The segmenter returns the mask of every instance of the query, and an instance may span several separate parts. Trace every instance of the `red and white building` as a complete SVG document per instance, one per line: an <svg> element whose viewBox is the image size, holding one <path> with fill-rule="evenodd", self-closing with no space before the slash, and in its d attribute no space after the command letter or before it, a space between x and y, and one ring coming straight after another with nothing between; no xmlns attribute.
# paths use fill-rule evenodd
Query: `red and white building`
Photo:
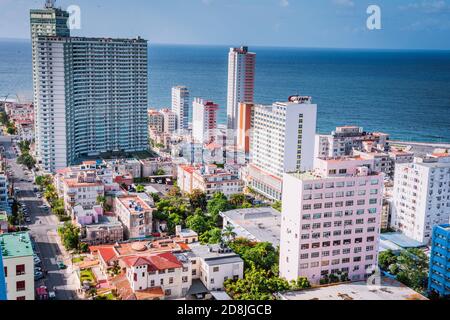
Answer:
<svg viewBox="0 0 450 320"><path fill-rule="evenodd" d="M218 105L211 101L207 101L199 98L195 98L193 104L193 135L194 141L200 143L204 144L208 144L214 141L216 131L217 127L217 114L219 107Z"/></svg>
<svg viewBox="0 0 450 320"><path fill-rule="evenodd" d="M228 129L235 130L237 127L239 103L244 102L254 102L254 88L255 74L256 54L248 51L248 47L241 47L239 48L230 48L229 54L228 71L228 87L227 110L227 117Z"/></svg>

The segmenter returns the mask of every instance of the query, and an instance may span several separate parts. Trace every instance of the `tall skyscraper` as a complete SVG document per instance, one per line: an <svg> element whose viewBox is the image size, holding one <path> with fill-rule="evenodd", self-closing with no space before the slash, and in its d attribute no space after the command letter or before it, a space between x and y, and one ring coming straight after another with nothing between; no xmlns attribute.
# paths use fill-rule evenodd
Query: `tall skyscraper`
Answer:
<svg viewBox="0 0 450 320"><path fill-rule="evenodd" d="M248 51L248 47L243 47L239 48L230 48L228 67L228 87L227 110L228 129L234 130L237 129L238 111L239 103L244 102L250 103L254 101L254 92L255 70L256 54Z"/></svg>
<svg viewBox="0 0 450 320"><path fill-rule="evenodd" d="M41 122L39 116L41 113L39 101L39 84L37 64L37 42L38 36L57 36L66 37L70 36L70 30L67 23L69 17L69 13L60 9L54 7L54 1L47 1L44 9L32 9L30 12L31 40L32 48L32 64L33 80L34 96L33 96L35 112L35 132L41 131L40 126ZM35 138L36 154L38 158L41 157L41 141L40 136L36 135Z"/></svg>
<svg viewBox="0 0 450 320"><path fill-rule="evenodd" d="M288 173L284 175L283 200L280 247L280 276L290 281L302 276L307 277L312 284L319 284L321 279L333 275L337 276L347 274L350 280L361 280L372 271L377 264L378 246L380 231L380 220L382 205L384 174L372 171L374 160L363 160L357 157L318 158L315 163L315 170L302 173Z"/></svg>
<svg viewBox="0 0 450 320"><path fill-rule="evenodd" d="M51 25L52 17L48 18L48 25L39 26L39 10L31 10L32 36L34 40L33 63L35 72L36 138L37 160L42 169L49 172L75 164L78 160L88 156L95 156L108 152L133 152L148 150L147 110L148 104L147 87L147 41L142 39L122 39L69 37L70 33L61 26ZM68 17L58 9L45 9L43 13ZM54 35L41 34L39 30L44 28L62 31Z"/></svg>
<svg viewBox="0 0 450 320"><path fill-rule="evenodd" d="M317 105L312 104L312 98L305 96L291 96L287 102L278 102L268 106L260 105L254 105L252 140L250 146L249 184L253 189L271 200L281 200L282 188L282 177L285 172L312 170L314 158L314 139L316 131Z"/></svg>
<svg viewBox="0 0 450 320"><path fill-rule="evenodd" d="M416 158L414 163L398 164L395 169L393 201L392 216L392 226L397 230L409 237L426 245L429 244L434 226L448 223L450 219L450 155L446 154L430 157Z"/></svg>
<svg viewBox="0 0 450 320"><path fill-rule="evenodd" d="M190 107L190 96L188 88L184 86L177 86L172 88L172 110L177 116L177 129L181 131L189 129Z"/></svg>
<svg viewBox="0 0 450 320"><path fill-rule="evenodd" d="M200 143L209 143L214 141L214 139L217 127L217 113L219 106L211 101L206 101L199 98L195 98L193 102L193 137L195 142Z"/></svg>

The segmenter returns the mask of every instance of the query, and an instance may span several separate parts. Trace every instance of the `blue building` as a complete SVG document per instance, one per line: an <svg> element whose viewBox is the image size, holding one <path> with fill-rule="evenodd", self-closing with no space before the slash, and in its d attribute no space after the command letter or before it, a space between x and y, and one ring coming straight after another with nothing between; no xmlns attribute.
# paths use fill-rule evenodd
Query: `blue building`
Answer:
<svg viewBox="0 0 450 320"><path fill-rule="evenodd" d="M6 293L6 287L3 262L2 254L2 250L0 248L0 301L5 300L7 300Z"/></svg>
<svg viewBox="0 0 450 320"><path fill-rule="evenodd" d="M429 292L435 292L442 296L450 296L450 224L436 226L433 231L430 261Z"/></svg>

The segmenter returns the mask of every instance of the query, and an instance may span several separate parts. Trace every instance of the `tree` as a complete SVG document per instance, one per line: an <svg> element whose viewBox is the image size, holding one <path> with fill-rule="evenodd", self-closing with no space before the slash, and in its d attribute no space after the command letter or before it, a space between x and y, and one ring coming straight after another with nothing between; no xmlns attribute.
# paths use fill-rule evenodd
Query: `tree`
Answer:
<svg viewBox="0 0 450 320"><path fill-rule="evenodd" d="M397 259L397 263L399 267L399 270L397 275L397 279L404 284L409 287L421 293L427 292L428 283L429 261L428 257L422 250L414 248L410 248L412 249L405 250L401 252Z"/></svg>
<svg viewBox="0 0 450 320"><path fill-rule="evenodd" d="M205 209L206 211L207 203L207 197L205 193L198 189L194 189L188 196L190 204L194 210L198 208L199 208L204 211Z"/></svg>
<svg viewBox="0 0 450 320"><path fill-rule="evenodd" d="M151 193L151 195L153 199L154 203L157 203L161 201L161 199L158 193Z"/></svg>
<svg viewBox="0 0 450 320"><path fill-rule="evenodd" d="M238 279L237 281L229 280L225 281L224 285L226 292L236 300L275 300L274 293L287 291L293 288L286 280L273 275L270 271L260 269L252 268L246 272L243 279ZM301 285L306 285L302 282L300 282Z"/></svg>
<svg viewBox="0 0 450 320"><path fill-rule="evenodd" d="M279 254L277 249L274 248L271 243L266 242L256 243L244 238L238 238L229 244L230 248L241 257L244 261L246 268L254 268L267 270L271 270L275 273L277 273L278 261Z"/></svg>
<svg viewBox="0 0 450 320"><path fill-rule="evenodd" d="M41 190L46 188L48 185L52 184L52 176L48 175L44 175L46 176L37 176L35 180L35 182L41 189Z"/></svg>
<svg viewBox="0 0 450 320"><path fill-rule="evenodd" d="M64 246L67 250L74 250L79 249L79 245L80 243L79 239L80 229L68 222L66 222L63 226L58 229L58 234L60 235L62 242Z"/></svg>
<svg viewBox="0 0 450 320"><path fill-rule="evenodd" d="M166 173L163 169L159 169L155 171L154 174L156 176L162 176L166 175Z"/></svg>
<svg viewBox="0 0 450 320"><path fill-rule="evenodd" d="M382 270L388 270L390 266L391 265L397 262L397 257L393 252L392 250L387 250L382 252L379 255L379 264Z"/></svg>
<svg viewBox="0 0 450 320"><path fill-rule="evenodd" d="M218 223L218 221L219 213L227 211L229 209L229 205L228 201L226 197L223 193L218 192L213 195L212 199L208 202L207 206L207 210L208 212L211 216L214 222L214 223Z"/></svg>
<svg viewBox="0 0 450 320"><path fill-rule="evenodd" d="M222 233L221 229L217 228L213 228L209 230L200 235L199 240L200 240L202 244L217 244L221 242L222 240Z"/></svg>
<svg viewBox="0 0 450 320"><path fill-rule="evenodd" d="M182 196L180 188L178 186L174 186L169 190L168 195L170 197L180 197Z"/></svg>
<svg viewBox="0 0 450 320"><path fill-rule="evenodd" d="M234 231L234 226L230 224L227 224L223 230L222 235L226 238L228 243L235 239L236 235L237 235Z"/></svg>
<svg viewBox="0 0 450 320"><path fill-rule="evenodd" d="M195 215L189 216L186 220L186 226L190 229L194 231L198 234L200 235L206 232L210 229L210 221L208 221L207 217L202 214L199 214L198 211Z"/></svg>
<svg viewBox="0 0 450 320"><path fill-rule="evenodd" d="M137 185L136 188L136 192L139 193L144 193L145 191L145 187L142 185Z"/></svg>
<svg viewBox="0 0 450 320"><path fill-rule="evenodd" d="M245 195L243 194L234 194L232 195L231 195L229 203L234 206L236 207L240 207L241 206L248 201Z"/></svg>
<svg viewBox="0 0 450 320"><path fill-rule="evenodd" d="M28 169L32 169L35 166L36 162L32 156L27 153L22 153L17 159L17 163L23 165L25 165Z"/></svg>
<svg viewBox="0 0 450 320"><path fill-rule="evenodd" d="M282 210L282 202L280 201L275 202L272 206L272 208L273 208L278 211L281 212Z"/></svg>

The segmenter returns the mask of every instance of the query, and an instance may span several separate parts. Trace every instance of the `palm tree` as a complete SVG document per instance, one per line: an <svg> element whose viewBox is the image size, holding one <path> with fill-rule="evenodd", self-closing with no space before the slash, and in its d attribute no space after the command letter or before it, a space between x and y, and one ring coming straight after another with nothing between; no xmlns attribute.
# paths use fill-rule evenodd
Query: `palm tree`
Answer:
<svg viewBox="0 0 450 320"><path fill-rule="evenodd" d="M228 242L230 242L235 239L236 235L237 235L234 231L234 226L233 226L230 224L228 224L228 225L224 227L224 229L222 233L225 238L227 238Z"/></svg>

